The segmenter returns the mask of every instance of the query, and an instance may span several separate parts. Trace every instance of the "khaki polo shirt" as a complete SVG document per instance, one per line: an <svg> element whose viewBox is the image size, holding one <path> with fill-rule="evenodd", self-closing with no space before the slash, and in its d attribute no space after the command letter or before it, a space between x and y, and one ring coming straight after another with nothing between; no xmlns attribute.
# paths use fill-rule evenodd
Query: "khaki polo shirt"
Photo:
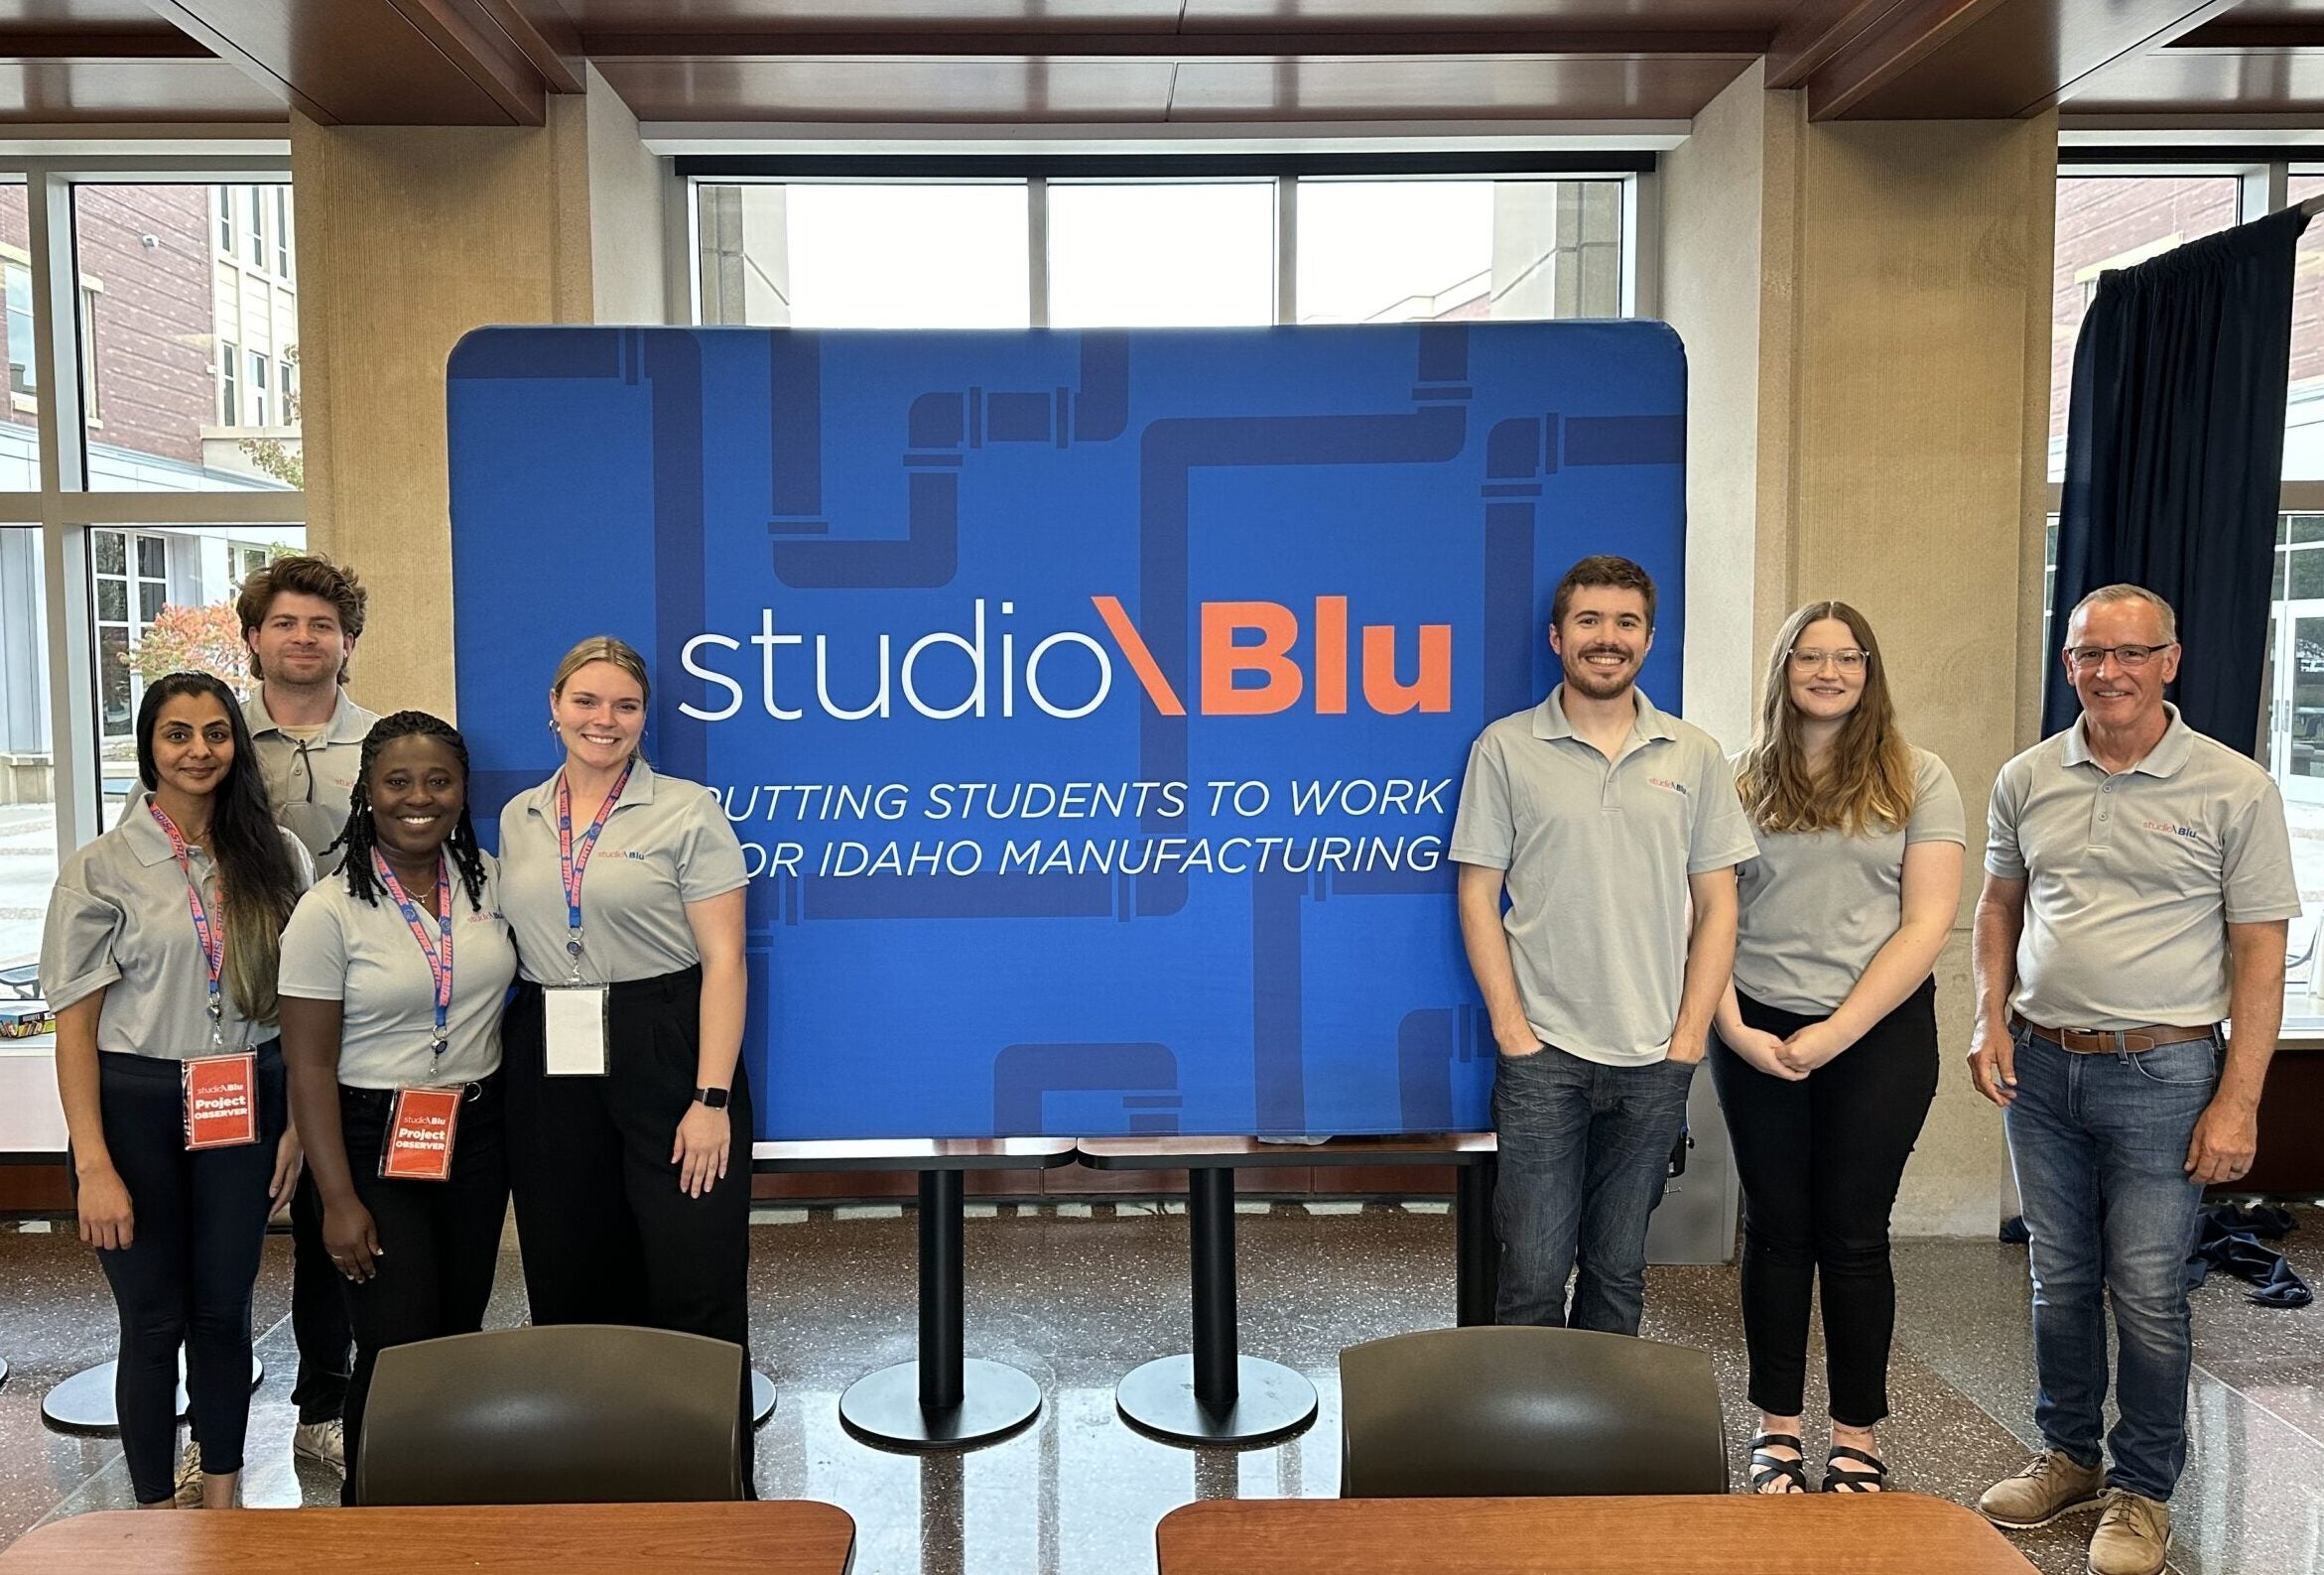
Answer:
<svg viewBox="0 0 2324 1575"><path fill-rule="evenodd" d="M72 853L61 868L48 908L39 972L44 998L59 1011L103 990L97 1030L97 1049L177 1061L210 1054L207 968L192 917L186 876L177 863L167 835L150 813L151 794L141 793L124 804L117 827ZM276 1036L274 1026L249 1022L239 1013L232 990L221 982L221 1050L239 1053ZM195 846L188 858L213 921L220 913L216 869L207 851ZM287 831L283 838L301 890L313 883L312 860Z"/></svg>
<svg viewBox="0 0 2324 1575"><path fill-rule="evenodd" d="M685 970L701 962L685 907L741 888L748 880L740 844L715 793L701 784L659 775L639 759L582 872L583 952L580 973L582 983L596 984L653 978ZM499 862L502 909L515 936L523 978L553 985L569 980L568 911L562 880L556 800L557 776L511 800L501 814ZM594 809L576 805L573 830L577 851Z"/></svg>
<svg viewBox="0 0 2324 1575"><path fill-rule="evenodd" d="M1473 745L1450 850L1456 861L1505 871L1509 905L1503 923L1528 1023L1542 1041L1594 1062L1619 1066L1648 1064L1664 1058L1675 1026L1686 956L1690 876L1735 866L1756 851L1727 760L1716 742L1700 729L1658 711L1640 692L1633 727L1614 761L1575 734L1562 709L1562 685L1537 708L1492 722Z"/></svg>
<svg viewBox="0 0 2324 1575"><path fill-rule="evenodd" d="M1733 983L1744 995L1780 1010L1811 1016L1826 1016L1844 1002L1871 963L1901 926L1903 865L1907 847L1924 842L1966 843L1965 807L1949 770L1937 755L1913 748L1913 807L1904 825L1849 835L1841 831L1757 835L1757 855L1739 874L1740 921Z"/></svg>
<svg viewBox="0 0 2324 1575"><path fill-rule="evenodd" d="M316 861L319 878L339 868L344 852L324 853L343 833L359 771L361 744L379 716L356 705L341 691L328 723L318 737L305 741L285 731L268 713L261 684L242 704L277 822L299 839Z"/></svg>
<svg viewBox="0 0 2324 1575"><path fill-rule="evenodd" d="M343 877L323 880L304 896L283 938L280 994L299 998L339 1001L342 1006L337 1081L352 1088L389 1089L406 1086L452 1086L481 1080L500 1068L500 1013L517 966L514 944L500 911L497 870L492 854L484 853L481 904L472 904L455 868L452 871L452 994L447 1019L447 1051L434 1055L436 990L432 970L398 904L382 891L374 904L352 896ZM421 904L414 905L432 940L440 937L439 921Z"/></svg>
<svg viewBox="0 0 2324 1575"><path fill-rule="evenodd" d="M2274 782L2259 764L2188 727L2172 706L2168 729L2143 761L2111 777L2090 753L2081 722L2011 759L2001 770L1991 800L1986 870L1999 877L2026 881L2025 921L2017 951L2013 1007L2034 1024L2054 1028L2126 1029L2156 1024L2198 1026L2220 1021L2229 1010L2230 975L2226 925L2288 919L2301 912L2281 798Z"/></svg>

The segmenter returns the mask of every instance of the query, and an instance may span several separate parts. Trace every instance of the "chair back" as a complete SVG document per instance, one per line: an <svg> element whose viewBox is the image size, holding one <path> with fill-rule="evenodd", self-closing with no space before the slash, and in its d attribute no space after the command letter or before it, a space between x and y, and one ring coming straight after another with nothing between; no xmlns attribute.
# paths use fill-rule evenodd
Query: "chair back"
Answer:
<svg viewBox="0 0 2324 1575"><path fill-rule="evenodd" d="M1702 1351L1617 1335L1554 1328L1492 1326L1422 1331L1356 1345L1341 1353L1343 1498L1716 1494L1728 1491L1727 1461L1719 1395L1709 1356Z"/></svg>
<svg viewBox="0 0 2324 1575"><path fill-rule="evenodd" d="M734 1500L743 1497L741 1417L744 1352L729 1342L654 1329L600 1325L564 1325L487 1331L390 1347L379 1354L358 1439L349 1439L356 1503L368 1506Z"/></svg>

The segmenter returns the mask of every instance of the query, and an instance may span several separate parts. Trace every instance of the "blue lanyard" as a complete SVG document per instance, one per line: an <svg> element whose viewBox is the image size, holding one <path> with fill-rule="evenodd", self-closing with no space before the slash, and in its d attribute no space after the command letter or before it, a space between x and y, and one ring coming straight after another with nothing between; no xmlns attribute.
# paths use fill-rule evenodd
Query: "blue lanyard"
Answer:
<svg viewBox="0 0 2324 1575"><path fill-rule="evenodd" d="M603 829L618 804L634 765L634 760L624 766L577 847L573 826L570 788L564 772L559 773L556 796L561 877L569 913L569 939L567 948L577 980L580 965L582 923L581 890L586 863Z"/></svg>
<svg viewBox="0 0 2324 1575"><path fill-rule="evenodd" d="M440 852L438 863L437 899L439 936L433 943L418 906L406 892L382 855L374 849L372 855L376 873L381 877L391 898L397 903L426 960L434 987L434 1037L431 1053L439 1058L448 1050L448 1020L453 983L452 908L448 863Z"/></svg>
<svg viewBox="0 0 2324 1575"><path fill-rule="evenodd" d="M222 1001L220 984L223 951L222 925L213 925L192 867L189 843L166 812L156 803L149 802L150 813L166 834L175 858L185 878L193 924L204 958L207 983L206 1012L209 1022L213 1047L222 1042Z"/></svg>

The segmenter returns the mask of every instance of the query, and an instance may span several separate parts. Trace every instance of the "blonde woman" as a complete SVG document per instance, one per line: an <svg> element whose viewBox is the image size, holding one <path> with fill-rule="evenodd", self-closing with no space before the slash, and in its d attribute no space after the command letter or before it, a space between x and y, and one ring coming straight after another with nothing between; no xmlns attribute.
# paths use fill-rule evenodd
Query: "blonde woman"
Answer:
<svg viewBox="0 0 2324 1575"><path fill-rule="evenodd" d="M508 1161L533 1322L640 1324L747 1344L746 1270L752 1128L748 1087L738 1060L745 1013L745 866L739 843L716 796L704 785L656 774L639 752L651 689L643 658L626 642L602 635L581 641L560 662L549 693L550 721L565 749L560 771L508 803L499 820L501 908L516 942L521 983L504 1024ZM737 1402L748 1416L747 1382Z"/></svg>
<svg viewBox="0 0 2324 1575"><path fill-rule="evenodd" d="M1895 1309L1887 1226L1903 1168L1923 1123L1939 1075L1932 968L1957 914L1966 837L1962 800L1943 761L1908 744L1897 727L1877 640L1863 614L1842 601L1803 605L1780 631L1768 660L1759 732L1737 760L1737 785L1760 852L1741 872L1739 940L1732 984L1718 1012L1710 1057L1744 1191L1742 1286L1752 1403L1762 1412L1751 1455L1751 1488L1766 1494L1806 1490L1801 1433L1806 1346L1812 1294L1822 1286L1832 1443L1822 1487L1827 1492L1879 1492L1886 1474L1873 1431L1888 1411L1885 1381Z"/></svg>

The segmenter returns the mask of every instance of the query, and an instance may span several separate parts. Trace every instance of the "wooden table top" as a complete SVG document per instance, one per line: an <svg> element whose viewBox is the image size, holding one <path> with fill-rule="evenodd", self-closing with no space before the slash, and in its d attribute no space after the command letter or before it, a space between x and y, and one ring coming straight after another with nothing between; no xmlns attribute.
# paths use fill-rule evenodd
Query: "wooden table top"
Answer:
<svg viewBox="0 0 2324 1575"><path fill-rule="evenodd" d="M2034 1568L1993 1526L1965 1507L1915 1494L1742 1496L1588 1498L1209 1501L1184 1506L1163 1517L1157 1529L1160 1575L1338 1575L1356 1569L1374 1575L2030 1575Z"/></svg>
<svg viewBox="0 0 2324 1575"><path fill-rule="evenodd" d="M269 1509L222 1512L117 1511L82 1514L36 1528L0 1554L0 1575L89 1575L95 1571L137 1569L194 1575L350 1571L389 1575L455 1569L477 1575L681 1570L690 1575L842 1575L851 1565L854 1535L852 1517L836 1506L810 1501L657 1504Z"/></svg>

